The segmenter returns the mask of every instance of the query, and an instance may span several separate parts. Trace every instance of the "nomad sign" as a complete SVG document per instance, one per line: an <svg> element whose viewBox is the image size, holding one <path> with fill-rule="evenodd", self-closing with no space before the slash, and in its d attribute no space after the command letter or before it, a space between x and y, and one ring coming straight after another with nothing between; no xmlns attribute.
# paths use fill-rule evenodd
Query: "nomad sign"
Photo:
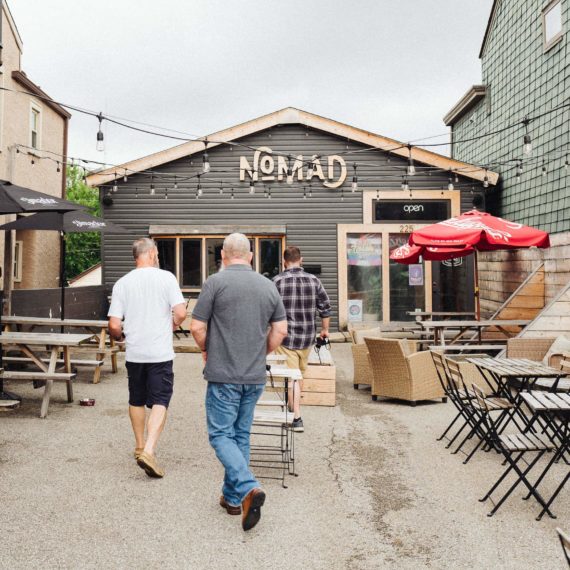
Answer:
<svg viewBox="0 0 570 570"><path fill-rule="evenodd" d="M254 153L251 164L246 156L240 156L240 181L250 180L257 181L280 181L287 180L290 184L294 180L310 182L314 179L319 179L325 187L334 189L340 187L347 178L347 168L345 160L340 155L332 155L321 157L314 155L310 158L304 159L303 155L291 157L290 162L287 157L280 155L274 156L272 150L268 147L259 147ZM288 177L287 173L290 165L292 176Z"/></svg>

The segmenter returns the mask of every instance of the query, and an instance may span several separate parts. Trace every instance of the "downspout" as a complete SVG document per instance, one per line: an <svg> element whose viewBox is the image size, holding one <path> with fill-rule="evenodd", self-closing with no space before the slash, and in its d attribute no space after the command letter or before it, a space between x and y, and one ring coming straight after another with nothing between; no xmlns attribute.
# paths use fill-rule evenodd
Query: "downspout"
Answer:
<svg viewBox="0 0 570 570"><path fill-rule="evenodd" d="M62 192L61 197L66 200L66 191L67 171L66 173L67 165L68 139L68 125L69 119L64 117L63 142L63 149L62 170Z"/></svg>
<svg viewBox="0 0 570 570"><path fill-rule="evenodd" d="M3 19L3 0L0 0L0 66L4 65L3 64L3 37L2 33Z"/></svg>

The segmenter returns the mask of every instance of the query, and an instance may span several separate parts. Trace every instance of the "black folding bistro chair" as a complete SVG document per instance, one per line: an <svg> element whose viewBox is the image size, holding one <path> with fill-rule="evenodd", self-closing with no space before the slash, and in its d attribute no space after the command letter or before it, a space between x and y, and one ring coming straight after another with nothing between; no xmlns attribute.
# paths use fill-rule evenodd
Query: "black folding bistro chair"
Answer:
<svg viewBox="0 0 570 570"><path fill-rule="evenodd" d="M268 382L266 386L266 392L275 394L276 398L267 399L263 398L259 400L255 409L252 430L253 441L250 450L250 465L256 472L257 477L263 479L272 479L281 481L283 487L287 488L285 480L287 474L297 476L295 469L295 446L293 426L293 413L289 410L288 401L289 384L297 380L281 375L274 375L271 370L271 366L268 366ZM277 477L271 474L278 473Z"/></svg>
<svg viewBox="0 0 570 570"><path fill-rule="evenodd" d="M487 516L492 517L515 489L522 483L550 517L555 518L543 498L528 478L530 472L546 452L550 452L556 448L547 437L541 434L532 433L498 434L496 422L491 416L484 392L474 383L472 388L476 395L481 415L482 421L485 426L494 450L499 454L503 455L508 466L486 494L479 502L486 502L510 473L516 474L516 480L494 506ZM536 457L529 463L524 460L526 467L522 469L519 463L527 453L536 453Z"/></svg>
<svg viewBox="0 0 570 570"><path fill-rule="evenodd" d="M556 528L566 561L570 568L570 537L559 528Z"/></svg>

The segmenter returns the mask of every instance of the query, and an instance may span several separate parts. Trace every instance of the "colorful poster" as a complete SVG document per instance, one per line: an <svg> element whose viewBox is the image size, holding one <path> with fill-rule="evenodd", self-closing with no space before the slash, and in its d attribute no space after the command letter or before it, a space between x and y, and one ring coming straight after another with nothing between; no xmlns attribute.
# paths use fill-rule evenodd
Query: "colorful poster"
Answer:
<svg viewBox="0 0 570 570"><path fill-rule="evenodd" d="M424 283L423 266L422 264L410 264L409 267L409 286L423 286Z"/></svg>
<svg viewBox="0 0 570 570"><path fill-rule="evenodd" d="M363 300L348 300L348 320L351 322L362 322L363 318Z"/></svg>
<svg viewBox="0 0 570 570"><path fill-rule="evenodd" d="M366 267L381 266L381 261L382 243L381 236L377 234L363 234L357 237L353 236L347 236L347 257L348 265L352 265Z"/></svg>

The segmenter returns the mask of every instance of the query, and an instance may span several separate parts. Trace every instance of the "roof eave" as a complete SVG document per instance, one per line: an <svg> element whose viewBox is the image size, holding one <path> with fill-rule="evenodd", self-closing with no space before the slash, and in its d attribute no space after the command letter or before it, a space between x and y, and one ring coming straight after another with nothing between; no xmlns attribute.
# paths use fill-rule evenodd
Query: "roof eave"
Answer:
<svg viewBox="0 0 570 570"><path fill-rule="evenodd" d="M486 85L473 85L456 104L444 117L443 120L446 126L450 126L455 123L486 96Z"/></svg>
<svg viewBox="0 0 570 570"><path fill-rule="evenodd" d="M71 114L67 110L57 103L37 85L27 77L25 73L19 70L12 71L12 78L26 89L31 94L40 98L43 103L54 111L63 118L67 120L71 118Z"/></svg>

